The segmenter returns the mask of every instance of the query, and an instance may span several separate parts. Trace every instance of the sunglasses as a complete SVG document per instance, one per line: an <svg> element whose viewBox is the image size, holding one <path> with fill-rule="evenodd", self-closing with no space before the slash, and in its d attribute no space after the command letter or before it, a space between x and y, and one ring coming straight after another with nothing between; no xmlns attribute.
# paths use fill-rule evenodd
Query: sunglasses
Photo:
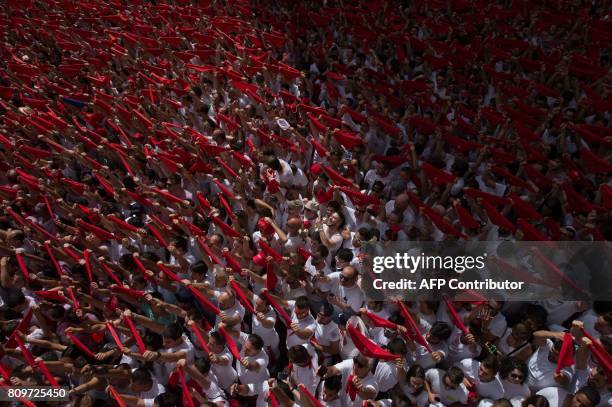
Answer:
<svg viewBox="0 0 612 407"><path fill-rule="evenodd" d="M348 277L344 275L341 274L340 276L340 280L346 281L351 280L355 277L354 276Z"/></svg>

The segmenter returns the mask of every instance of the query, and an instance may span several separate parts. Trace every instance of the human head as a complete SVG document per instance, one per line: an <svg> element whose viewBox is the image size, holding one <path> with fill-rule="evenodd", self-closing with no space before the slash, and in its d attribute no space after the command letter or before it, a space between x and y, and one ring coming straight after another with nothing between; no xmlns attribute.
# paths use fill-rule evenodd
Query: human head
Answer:
<svg viewBox="0 0 612 407"><path fill-rule="evenodd" d="M464 379L464 375L462 371L457 367L453 366L448 370L444 376L443 381L444 386L449 389L457 389L462 383Z"/></svg>
<svg viewBox="0 0 612 407"><path fill-rule="evenodd" d="M340 276L340 284L345 287L352 287L356 285L358 274L357 270L352 266L345 266L342 270Z"/></svg>
<svg viewBox="0 0 612 407"><path fill-rule="evenodd" d="M264 345L263 339L259 335L255 334L251 334L248 338L244 345L244 354L247 356L254 356L258 355L261 351Z"/></svg>
<svg viewBox="0 0 612 407"><path fill-rule="evenodd" d="M338 394L341 388L342 380L341 376L337 375L338 376L332 376L324 380L324 382L322 395L323 401L328 402L338 399Z"/></svg>
<svg viewBox="0 0 612 407"><path fill-rule="evenodd" d="M598 391L594 387L588 386L584 386L578 390L573 397L571 403L571 407L594 407L598 405L601 401L601 397Z"/></svg>
<svg viewBox="0 0 612 407"><path fill-rule="evenodd" d="M298 319L301 320L307 318L310 314L310 303L307 296L299 296L295 301L295 306L294 311Z"/></svg>
<svg viewBox="0 0 612 407"><path fill-rule="evenodd" d="M511 356L504 359L501 363L499 372L501 379L517 385L522 385L525 381L527 377L528 371L527 364L522 360L516 357Z"/></svg>
<svg viewBox="0 0 612 407"><path fill-rule="evenodd" d="M167 325L164 330L162 334L163 338L163 346L167 348L171 348L176 346L183 342L183 338L182 340L183 331L181 327L178 323L172 323Z"/></svg>
<svg viewBox="0 0 612 407"><path fill-rule="evenodd" d="M489 354L480 362L479 367L478 376L481 382L489 382L493 380L498 372L500 367L500 363L497 357L494 355Z"/></svg>
<svg viewBox="0 0 612 407"><path fill-rule="evenodd" d="M353 358L353 374L360 378L365 378L368 374L370 370L371 364L371 359L365 356L360 354Z"/></svg>
<svg viewBox="0 0 612 407"><path fill-rule="evenodd" d="M137 393L149 391L152 388L153 382L152 376L148 369L144 368L138 368L131 374L130 385L131 390Z"/></svg>

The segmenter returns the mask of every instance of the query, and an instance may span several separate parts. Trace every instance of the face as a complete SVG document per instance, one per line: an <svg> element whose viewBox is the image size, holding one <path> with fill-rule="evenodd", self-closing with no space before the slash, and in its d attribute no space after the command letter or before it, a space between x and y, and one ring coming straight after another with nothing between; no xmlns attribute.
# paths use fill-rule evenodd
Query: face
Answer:
<svg viewBox="0 0 612 407"><path fill-rule="evenodd" d="M219 297L219 306L221 310L226 310L232 308L234 305L235 301L234 297L232 297L228 295L223 295Z"/></svg>
<svg viewBox="0 0 612 407"><path fill-rule="evenodd" d="M267 306L266 304L261 298L257 297L255 301L255 308L257 312L266 312L268 307Z"/></svg>
<svg viewBox="0 0 612 407"><path fill-rule="evenodd" d="M340 275L340 284L344 286L352 286L355 282L355 281L357 274L355 270L348 268L344 268L346 269L343 269Z"/></svg>
<svg viewBox="0 0 612 407"><path fill-rule="evenodd" d="M588 381L588 384L598 389L604 389L606 386L607 382L607 378L604 372L600 370L598 369L600 368L595 368L591 370Z"/></svg>
<svg viewBox="0 0 612 407"><path fill-rule="evenodd" d="M519 385L523 383L525 379L523 372L522 372L518 369L513 369L508 376L507 380L512 383L515 384L519 384Z"/></svg>
<svg viewBox="0 0 612 407"><path fill-rule="evenodd" d="M423 387L424 383L424 379L422 378L415 377L411 377L409 381L411 386L416 389L419 389Z"/></svg>
<svg viewBox="0 0 612 407"><path fill-rule="evenodd" d="M330 323L332 319L332 316L330 316L324 315L324 312L322 308L317 315L317 321L319 324L326 325Z"/></svg>
<svg viewBox="0 0 612 407"><path fill-rule="evenodd" d="M340 215L339 217L338 213L334 212L328 219L328 222L327 222L329 226L337 226L340 224L341 220Z"/></svg>
<svg viewBox="0 0 612 407"><path fill-rule="evenodd" d="M612 333L612 329L611 325L607 322L603 316L598 316L598 317L594 325L595 330L597 330L600 334L605 335Z"/></svg>
<svg viewBox="0 0 612 407"><path fill-rule="evenodd" d="M530 335L530 333L528 329L524 325L519 323L513 329L512 328L511 335L515 340L523 342L529 339Z"/></svg>
<svg viewBox="0 0 612 407"><path fill-rule="evenodd" d="M253 345L250 341L247 340L244 344L244 351L245 355L250 356L256 356L259 352Z"/></svg>
<svg viewBox="0 0 612 407"><path fill-rule="evenodd" d="M323 401L330 401L334 400L338 398L338 391L332 390L325 387L324 386L322 395Z"/></svg>
<svg viewBox="0 0 612 407"><path fill-rule="evenodd" d="M137 393L144 392L145 392L151 389L152 385L153 384L143 384L132 382L131 381L131 386L130 386L133 391Z"/></svg>
<svg viewBox="0 0 612 407"><path fill-rule="evenodd" d="M309 314L310 316L310 310L307 308L302 308L296 307L295 309L295 313L298 319L301 320L308 317Z"/></svg>
<svg viewBox="0 0 612 407"><path fill-rule="evenodd" d="M367 366L363 367L356 364L354 364L353 369L353 374L360 378L363 378L367 376L369 372L369 366Z"/></svg>
<svg viewBox="0 0 612 407"><path fill-rule="evenodd" d="M582 393L577 393L573 398L571 403L571 407L593 407L593 405L586 395Z"/></svg>
<svg viewBox="0 0 612 407"><path fill-rule="evenodd" d="M449 377L445 375L444 380L444 384L447 389L456 389L460 386L459 385L452 383Z"/></svg>
<svg viewBox="0 0 612 407"><path fill-rule="evenodd" d="M486 367L481 363L479 367L479 371L478 373L479 379L483 382L488 382L494 379L495 373L493 369L490 369Z"/></svg>

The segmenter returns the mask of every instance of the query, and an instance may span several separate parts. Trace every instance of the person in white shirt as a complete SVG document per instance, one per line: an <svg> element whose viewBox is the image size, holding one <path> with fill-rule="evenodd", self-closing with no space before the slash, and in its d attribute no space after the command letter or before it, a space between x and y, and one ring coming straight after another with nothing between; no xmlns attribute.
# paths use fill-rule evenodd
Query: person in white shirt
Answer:
<svg viewBox="0 0 612 407"><path fill-rule="evenodd" d="M504 396L504 389L500 379L497 374L500 367L500 363L496 356L489 354L481 362L474 359L464 359L456 365L463 371L466 378L476 389L478 396L495 400Z"/></svg>
<svg viewBox="0 0 612 407"><path fill-rule="evenodd" d="M334 306L337 313L348 313L350 316L359 311L363 304L365 299L365 295L363 291L357 284L357 280L359 275L354 266L345 266L341 272L330 273L329 278L332 283L332 290L327 300Z"/></svg>
<svg viewBox="0 0 612 407"><path fill-rule="evenodd" d="M263 389L263 383L266 383L270 375L267 368L269 359L264 349L264 341L257 335L252 333L244 343L241 353L241 358L237 365L237 369L239 384L232 385L232 393L239 398L239 402L248 403L255 399L257 400L257 404L261 405L265 397Z"/></svg>
<svg viewBox="0 0 612 407"><path fill-rule="evenodd" d="M209 356L211 363L211 369L217 378L219 384L222 389L229 391L230 387L235 381L237 377L237 373L232 365L233 357L226 347L226 341L224 336L217 331L213 331L209 336L208 341L208 346L210 351Z"/></svg>
<svg viewBox="0 0 612 407"><path fill-rule="evenodd" d="M591 353L592 343L590 339L586 337L582 337L578 348L575 354L575 363L576 373L572 387L575 393L583 387L588 385L596 389L600 393L601 400L597 407L612 406L612 382L609 380L605 370L599 366L589 367L589 357ZM574 331L574 327L578 328L582 327L582 322L578 321L574 321L572 330Z"/></svg>
<svg viewBox="0 0 612 407"><path fill-rule="evenodd" d="M328 303L323 303L317 315L317 323L315 332L313 345L319 356L319 364L331 364L332 358L339 354L341 346L342 336L338 325L332 321L333 313L333 306Z"/></svg>
<svg viewBox="0 0 612 407"><path fill-rule="evenodd" d="M600 395L594 387L586 386L577 391L574 395L564 389L556 387L547 387L537 392L537 395L542 396L546 398L550 407L595 407L600 403L601 399Z"/></svg>
<svg viewBox="0 0 612 407"><path fill-rule="evenodd" d="M430 405L439 406L448 406L455 403L466 404L468 399L468 390L463 382L464 378L463 372L458 367L452 367L447 371L436 369L428 369L425 375L425 388L427 392Z"/></svg>
<svg viewBox="0 0 612 407"><path fill-rule="evenodd" d="M504 397L508 399L512 403L513 407L520 407L522 401L531 395L531 392L526 383L528 372L528 368L526 362L517 357L511 356L502 360L499 374L503 388Z"/></svg>
<svg viewBox="0 0 612 407"><path fill-rule="evenodd" d="M361 407L364 400L373 399L378 393L378 383L374 375L370 372L372 361L371 359L362 355L358 355L351 359L347 359L333 366L329 367L325 373L324 378L326 378L337 375L341 375L342 379L341 396L345 407Z"/></svg>
<svg viewBox="0 0 612 407"><path fill-rule="evenodd" d="M311 394L315 394L318 383L316 372L318 368L317 360L311 356L303 345L295 345L289 349L287 354L289 362L288 369L288 377L287 379L288 383L292 388L302 383Z"/></svg>
<svg viewBox="0 0 612 407"><path fill-rule="evenodd" d="M446 343L451 334L451 329L450 325L444 322L435 322L425 336L426 341L428 342L432 350L431 354L426 347L411 341L408 342L408 348L413 350L411 362L416 363L427 369L433 367L437 364L442 362L446 357L448 353L448 347Z"/></svg>
<svg viewBox="0 0 612 407"><path fill-rule="evenodd" d="M343 407L342 400L340 397L342 382L342 377L338 375L336 376L331 376L324 380L323 387L320 398L321 403L326 407Z"/></svg>
<svg viewBox="0 0 612 407"><path fill-rule="evenodd" d="M138 407L154 407L154 400L157 395L164 392L164 387L148 369L144 368L137 368L132 371L130 379L130 383L128 389L129 394L119 394L126 401L128 405Z"/></svg>
<svg viewBox="0 0 612 407"><path fill-rule="evenodd" d="M573 378L574 374L574 366L565 367L557 374L556 372L557 360L559 356L563 335L561 332L553 332L541 330L534 333L534 344L538 347L528 361L528 367L529 371L528 382L529 388L533 391L537 391L547 387L559 387L564 388L568 386Z"/></svg>
<svg viewBox="0 0 612 407"><path fill-rule="evenodd" d="M404 369L404 358L388 361L386 360L380 360L376 366L374 373L376 379L379 386L379 397L383 397L390 396L390 392L400 381L404 381L406 372ZM407 351L406 345L403 339L396 337L391 340L386 346L388 351L396 355L405 355Z"/></svg>

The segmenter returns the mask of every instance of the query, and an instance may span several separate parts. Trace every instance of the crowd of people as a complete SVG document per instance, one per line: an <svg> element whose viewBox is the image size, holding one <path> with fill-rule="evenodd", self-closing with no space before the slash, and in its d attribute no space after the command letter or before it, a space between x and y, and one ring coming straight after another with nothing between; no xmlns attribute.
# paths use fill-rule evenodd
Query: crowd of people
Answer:
<svg viewBox="0 0 612 407"><path fill-rule="evenodd" d="M6 0L0 11L0 208L0 387L63 386L69 388L69 402L18 402L27 405L176 407L207 406L370 406L591 407L612 405L612 302L552 301L509 303L493 299L476 301L369 300L362 288L365 243L403 241L611 241L612 182L611 71L612 18L605 2L577 0L418 0L232 1Z"/></svg>

